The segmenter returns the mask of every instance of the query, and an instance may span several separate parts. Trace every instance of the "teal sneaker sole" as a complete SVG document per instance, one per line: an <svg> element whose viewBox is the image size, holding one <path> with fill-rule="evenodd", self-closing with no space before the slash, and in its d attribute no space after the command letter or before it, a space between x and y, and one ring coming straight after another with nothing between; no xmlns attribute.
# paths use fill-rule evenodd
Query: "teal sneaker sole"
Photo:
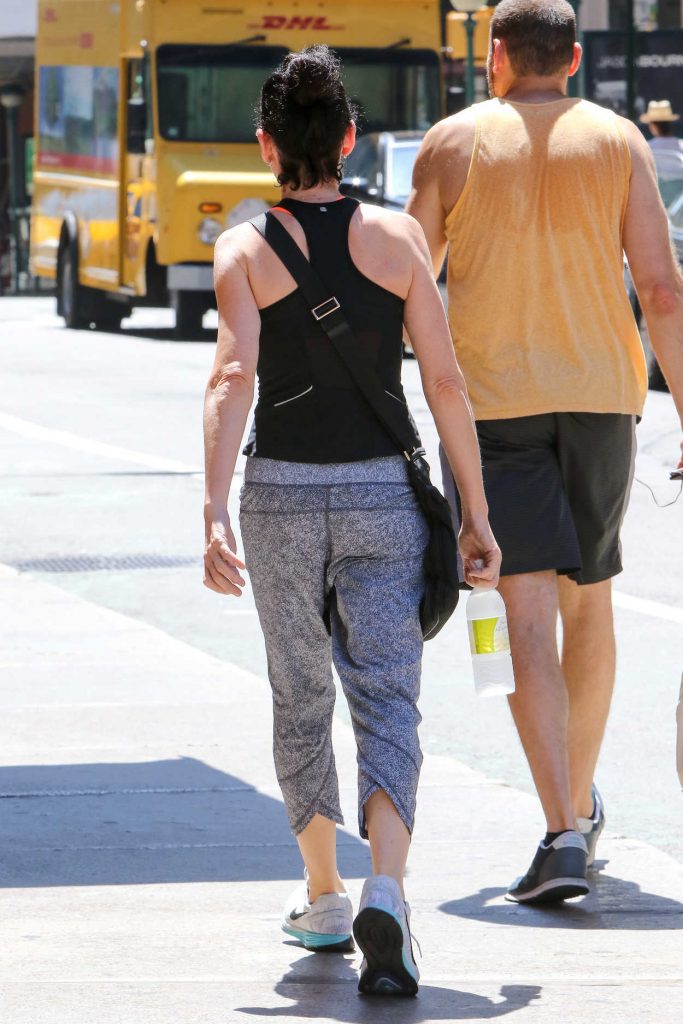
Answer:
<svg viewBox="0 0 683 1024"><path fill-rule="evenodd" d="M366 967L359 980L359 991L364 994L408 997L417 995L418 990L418 982L405 961L403 950L403 932L401 924L395 916L387 911L372 907L365 907L356 917L353 927L354 936L366 960Z"/></svg>
<svg viewBox="0 0 683 1024"><path fill-rule="evenodd" d="M352 935L335 935L317 933L296 929L283 923L282 931L297 940L309 951L346 952L353 952L355 948Z"/></svg>

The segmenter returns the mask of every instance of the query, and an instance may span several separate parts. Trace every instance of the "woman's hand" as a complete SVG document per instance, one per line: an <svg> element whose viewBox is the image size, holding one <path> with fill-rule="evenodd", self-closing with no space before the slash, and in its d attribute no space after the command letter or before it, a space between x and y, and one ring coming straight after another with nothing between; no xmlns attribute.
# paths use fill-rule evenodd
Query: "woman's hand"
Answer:
<svg viewBox="0 0 683 1024"><path fill-rule="evenodd" d="M465 581L468 585L485 589L492 589L498 586L502 556L487 519L479 522L464 519L458 540L460 553L464 563Z"/></svg>
<svg viewBox="0 0 683 1024"><path fill-rule="evenodd" d="M205 572L204 585L219 594L230 596L241 596L246 581L238 571L246 568L244 563L236 554L236 541L226 512L225 516L209 519L206 523L206 542L204 560Z"/></svg>

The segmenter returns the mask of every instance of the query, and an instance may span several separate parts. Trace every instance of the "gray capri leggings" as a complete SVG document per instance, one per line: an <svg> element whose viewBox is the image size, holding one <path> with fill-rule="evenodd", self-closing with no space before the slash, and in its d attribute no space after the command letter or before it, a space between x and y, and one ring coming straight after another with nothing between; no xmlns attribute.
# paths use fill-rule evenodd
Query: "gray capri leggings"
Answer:
<svg viewBox="0 0 683 1024"><path fill-rule="evenodd" d="M246 561L267 650L269 677L273 694L275 767L293 832L298 835L317 814L343 824L331 735L335 695L332 662L337 669L350 709L357 747L359 831L367 839L364 807L374 791L385 790L410 832L413 828L417 786L422 759L417 730L421 719L417 709L423 642L418 614L423 588L422 560L428 531L409 482L404 457L400 456L328 466L249 458L241 498L240 522ZM328 634L322 617L330 596L332 638Z"/></svg>

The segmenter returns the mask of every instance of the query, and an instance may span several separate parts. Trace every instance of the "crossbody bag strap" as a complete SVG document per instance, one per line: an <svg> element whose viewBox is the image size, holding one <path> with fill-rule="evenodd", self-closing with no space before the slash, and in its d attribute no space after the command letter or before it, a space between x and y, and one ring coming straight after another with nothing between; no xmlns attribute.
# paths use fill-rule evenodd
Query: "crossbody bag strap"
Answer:
<svg viewBox="0 0 683 1024"><path fill-rule="evenodd" d="M345 316L337 299L326 286L289 233L273 214L264 213L250 222L269 244L294 279L310 308L311 315L326 335L377 418L398 449L410 460L417 464L426 456L418 435L411 421L407 408L403 411L397 407L395 398L388 396L368 356L366 348L359 342Z"/></svg>

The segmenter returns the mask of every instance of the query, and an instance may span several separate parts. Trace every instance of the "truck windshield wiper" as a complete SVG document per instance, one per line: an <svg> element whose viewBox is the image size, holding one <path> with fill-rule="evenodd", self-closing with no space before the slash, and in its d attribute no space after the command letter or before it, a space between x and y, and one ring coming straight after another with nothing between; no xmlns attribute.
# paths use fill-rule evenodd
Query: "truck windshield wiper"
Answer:
<svg viewBox="0 0 683 1024"><path fill-rule="evenodd" d="M247 45L258 42L265 42L267 38L265 34L258 34L233 42L225 44L220 44L230 47Z"/></svg>
<svg viewBox="0 0 683 1024"><path fill-rule="evenodd" d="M389 50L397 49L411 44L413 40L409 37L405 37L387 46L386 49Z"/></svg>
<svg viewBox="0 0 683 1024"><path fill-rule="evenodd" d="M194 46L190 44L181 44L178 48L183 50L181 60L183 64L189 64L203 59L208 56L217 56L219 52L266 41L266 35L256 35L236 41L224 43L217 43L212 45ZM171 48L175 48L176 44L170 44Z"/></svg>

